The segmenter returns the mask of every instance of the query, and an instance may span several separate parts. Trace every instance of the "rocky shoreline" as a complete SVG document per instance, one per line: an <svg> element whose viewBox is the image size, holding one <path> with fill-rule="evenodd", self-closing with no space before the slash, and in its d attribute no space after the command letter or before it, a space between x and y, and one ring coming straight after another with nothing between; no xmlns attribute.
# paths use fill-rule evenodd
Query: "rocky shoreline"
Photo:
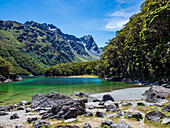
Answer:
<svg viewBox="0 0 170 128"><path fill-rule="evenodd" d="M19 81L23 79L21 77L17 77L19 76L14 73L12 73L10 74L6 75L8 74L4 75L0 75L0 83L5 83L15 81Z"/></svg>
<svg viewBox="0 0 170 128"><path fill-rule="evenodd" d="M119 128L126 128L135 127L142 128L149 127L147 128L160 127L170 127L170 104L169 100L170 90L166 88L153 86L154 87L129 88L129 92L125 89L117 90L109 93L95 94L89 96L80 92L71 94L82 98L74 99L67 96L62 95L58 93L53 93L41 95L42 94L37 94L32 97L32 102L26 101L22 101L12 106L0 106L0 128L31 128L29 127L38 128L42 127L59 128L79 128L77 127L89 128L93 127L98 128L102 127ZM133 98L132 92L134 92L138 95L136 99ZM119 95L124 92L124 98L123 95ZM142 93L144 99L142 99Z"/></svg>

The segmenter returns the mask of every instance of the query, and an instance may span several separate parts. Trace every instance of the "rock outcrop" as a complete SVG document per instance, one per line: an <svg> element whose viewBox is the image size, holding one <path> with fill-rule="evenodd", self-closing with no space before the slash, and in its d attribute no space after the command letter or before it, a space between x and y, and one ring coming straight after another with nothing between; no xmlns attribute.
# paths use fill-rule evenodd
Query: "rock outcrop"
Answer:
<svg viewBox="0 0 170 128"><path fill-rule="evenodd" d="M144 97L145 95L145 101L150 102L154 102L154 103L158 102L162 102L163 100L167 99L170 94L170 89L168 89L163 87L159 87L153 86L155 87L152 87L143 94Z"/></svg>
<svg viewBox="0 0 170 128"><path fill-rule="evenodd" d="M146 119L154 122L157 122L164 117L166 117L164 114L158 111L151 111L147 112L147 114L145 116Z"/></svg>
<svg viewBox="0 0 170 128"><path fill-rule="evenodd" d="M77 100L74 100L67 96L59 94L54 92L55 93L45 94L46 95L37 94L33 96L32 101L31 108L42 107L46 108L47 107L52 107L48 112L43 114L42 119L50 118L51 119L64 119L75 118L79 115L81 115L85 113L85 103L81 101Z"/></svg>

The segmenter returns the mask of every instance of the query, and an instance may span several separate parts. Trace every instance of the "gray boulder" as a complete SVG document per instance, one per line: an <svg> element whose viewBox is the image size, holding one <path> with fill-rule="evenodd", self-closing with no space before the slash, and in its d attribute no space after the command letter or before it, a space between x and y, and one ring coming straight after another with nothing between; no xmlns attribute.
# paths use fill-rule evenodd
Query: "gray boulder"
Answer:
<svg viewBox="0 0 170 128"><path fill-rule="evenodd" d="M54 128L80 128L78 126L72 125L59 125Z"/></svg>
<svg viewBox="0 0 170 128"><path fill-rule="evenodd" d="M52 107L56 105L58 105L62 103L63 105L63 102L73 101L74 100L69 97L64 95L62 95L58 93L54 92L52 93L42 95L40 94L35 94L32 98L32 102L30 107L33 108L42 107L46 108L47 107Z"/></svg>
<svg viewBox="0 0 170 128"><path fill-rule="evenodd" d="M169 89L162 87L158 87L154 86L152 87L143 94L144 97L145 95L145 101L150 102L155 102L153 103L162 102L160 101L164 100L168 98L168 95L170 95L170 89Z"/></svg>
<svg viewBox="0 0 170 128"><path fill-rule="evenodd" d="M161 123L162 124L169 124L170 122L170 118L164 118Z"/></svg>
<svg viewBox="0 0 170 128"><path fill-rule="evenodd" d="M32 103L29 101L21 101L17 104L22 106L26 105L30 105Z"/></svg>
<svg viewBox="0 0 170 128"><path fill-rule="evenodd" d="M16 112L15 114L11 115L10 119L16 119L20 118Z"/></svg>
<svg viewBox="0 0 170 128"><path fill-rule="evenodd" d="M111 126L109 127L114 128L118 128L118 125L116 124L111 124Z"/></svg>
<svg viewBox="0 0 170 128"><path fill-rule="evenodd" d="M115 123L111 120L109 119L108 119L106 121L105 119L102 123L102 126L106 125L107 126L111 126L111 125Z"/></svg>
<svg viewBox="0 0 170 128"><path fill-rule="evenodd" d="M142 119L143 119L142 114L138 112L135 112L131 114L131 117L134 118L139 119L137 120Z"/></svg>
<svg viewBox="0 0 170 128"><path fill-rule="evenodd" d="M124 113L126 115L131 115L130 111L125 110Z"/></svg>
<svg viewBox="0 0 170 128"><path fill-rule="evenodd" d="M166 117L164 114L158 111L151 111L147 112L147 114L145 116L146 119L154 122L157 122L164 117Z"/></svg>
<svg viewBox="0 0 170 128"><path fill-rule="evenodd" d="M116 116L121 117L119 116L123 116L123 114L121 110L117 112L116 115Z"/></svg>
<svg viewBox="0 0 170 128"><path fill-rule="evenodd" d="M114 102L114 100L112 96L109 94L107 94L103 96L103 101L105 102L110 100Z"/></svg>
<svg viewBox="0 0 170 128"><path fill-rule="evenodd" d="M41 128L43 126L48 127L46 126L50 125L50 123L46 121L42 120L36 120L35 122L34 120L33 127L34 128Z"/></svg>
<svg viewBox="0 0 170 128"><path fill-rule="evenodd" d="M122 106L132 106L132 103L128 102L124 102L123 104L122 102Z"/></svg>
<svg viewBox="0 0 170 128"><path fill-rule="evenodd" d="M98 105L104 105L105 104L104 101L100 101Z"/></svg>
<svg viewBox="0 0 170 128"><path fill-rule="evenodd" d="M170 112L170 104L166 106L162 109L162 110L166 112Z"/></svg>
<svg viewBox="0 0 170 128"><path fill-rule="evenodd" d="M146 104L142 102L138 102L137 105L140 106L146 106Z"/></svg>
<svg viewBox="0 0 170 128"><path fill-rule="evenodd" d="M0 111L0 116L4 116L9 114L3 111Z"/></svg>
<svg viewBox="0 0 170 128"><path fill-rule="evenodd" d="M21 106L16 110L24 110L26 109L22 106Z"/></svg>
<svg viewBox="0 0 170 128"><path fill-rule="evenodd" d="M106 107L106 111L113 112L119 111L120 109L115 105L109 105Z"/></svg>
<svg viewBox="0 0 170 128"><path fill-rule="evenodd" d="M38 118L36 117L32 117L34 118L28 118L27 120L29 124L34 121L38 120Z"/></svg>
<svg viewBox="0 0 170 128"><path fill-rule="evenodd" d="M93 116L93 113L92 112L88 112L86 111L84 115L85 116L89 117L87 116Z"/></svg>
<svg viewBox="0 0 170 128"><path fill-rule="evenodd" d="M118 108L119 106L118 102L114 102L109 100L109 101L104 102L105 107L106 106L111 105L116 105Z"/></svg>
<svg viewBox="0 0 170 128"><path fill-rule="evenodd" d="M21 125L19 125L14 128L23 128L23 126Z"/></svg>
<svg viewBox="0 0 170 128"><path fill-rule="evenodd" d="M0 81L3 82L7 79L3 76L1 75L0 75Z"/></svg>
<svg viewBox="0 0 170 128"><path fill-rule="evenodd" d="M163 107L165 105L161 103L156 103L152 105L155 105L153 106Z"/></svg>
<svg viewBox="0 0 170 128"><path fill-rule="evenodd" d="M70 97L53 92L53 93L43 95L39 94L34 95L32 99L32 103L30 107L33 108L37 107L42 108L42 107L45 108L52 107L47 113L43 114L42 119L50 118L51 119L64 119L75 118L79 115L81 115L85 113L85 103L81 101L72 99ZM43 110L47 110L45 109L40 109Z"/></svg>
<svg viewBox="0 0 170 128"><path fill-rule="evenodd" d="M90 124L89 123L85 123L82 128L91 128Z"/></svg>
<svg viewBox="0 0 170 128"><path fill-rule="evenodd" d="M106 114L102 112L97 111L96 114L97 117L105 117Z"/></svg>
<svg viewBox="0 0 170 128"><path fill-rule="evenodd" d="M89 96L81 92L75 92L71 95L74 96L83 97L87 97Z"/></svg>
<svg viewBox="0 0 170 128"><path fill-rule="evenodd" d="M120 121L117 123L118 127L119 128L130 128L130 126L126 123Z"/></svg>
<svg viewBox="0 0 170 128"><path fill-rule="evenodd" d="M6 106L0 106L0 111L10 111L14 108L10 105Z"/></svg>
<svg viewBox="0 0 170 128"><path fill-rule="evenodd" d="M98 99L93 99L92 102L100 102L102 100Z"/></svg>

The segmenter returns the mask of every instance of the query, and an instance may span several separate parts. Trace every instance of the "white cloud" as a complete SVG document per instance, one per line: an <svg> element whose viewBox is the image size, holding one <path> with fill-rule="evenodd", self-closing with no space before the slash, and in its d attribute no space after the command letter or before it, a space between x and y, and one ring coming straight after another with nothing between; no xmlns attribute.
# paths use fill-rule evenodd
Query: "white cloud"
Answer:
<svg viewBox="0 0 170 128"><path fill-rule="evenodd" d="M108 16L105 20L106 24L105 25L104 30L108 31L112 31L114 32L121 29L122 27L123 29L123 25L124 25L128 22L130 17L134 14L138 12L137 11L136 6L134 6L124 9L112 12L113 13L108 14Z"/></svg>
<svg viewBox="0 0 170 128"><path fill-rule="evenodd" d="M121 11L116 11L110 14L110 17L127 17L131 16L131 13L128 13L123 10L119 10Z"/></svg>
<svg viewBox="0 0 170 128"><path fill-rule="evenodd" d="M123 27L123 25L127 23L129 21L127 19L115 18L111 19L110 18L108 22L105 26L105 30L110 31L116 31Z"/></svg>

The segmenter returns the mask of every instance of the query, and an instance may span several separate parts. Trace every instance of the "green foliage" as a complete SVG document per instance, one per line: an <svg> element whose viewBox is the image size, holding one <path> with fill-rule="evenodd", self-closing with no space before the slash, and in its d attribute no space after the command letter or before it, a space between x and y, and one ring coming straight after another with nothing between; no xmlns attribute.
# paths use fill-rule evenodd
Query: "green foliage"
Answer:
<svg viewBox="0 0 170 128"><path fill-rule="evenodd" d="M87 74L92 75L97 74L97 72L95 68L96 64L95 60L94 62L77 62L79 63L74 62L66 63L58 64L47 69L46 68L45 75L46 76L67 76L82 75Z"/></svg>
<svg viewBox="0 0 170 128"><path fill-rule="evenodd" d="M10 62L6 61L0 56L0 75L6 76L5 75L9 74L12 68L12 64Z"/></svg>
<svg viewBox="0 0 170 128"><path fill-rule="evenodd" d="M98 63L97 67L100 77L122 77L138 79L141 78L141 80L154 80L168 77L170 72L170 67L169 69L170 61L170 49L169 51L170 45L170 5L170 0L146 0L141 6L141 12L131 17L129 22L125 26L122 30L118 31L116 37L111 40L108 46L104 48L104 52L102 55L102 57Z"/></svg>

